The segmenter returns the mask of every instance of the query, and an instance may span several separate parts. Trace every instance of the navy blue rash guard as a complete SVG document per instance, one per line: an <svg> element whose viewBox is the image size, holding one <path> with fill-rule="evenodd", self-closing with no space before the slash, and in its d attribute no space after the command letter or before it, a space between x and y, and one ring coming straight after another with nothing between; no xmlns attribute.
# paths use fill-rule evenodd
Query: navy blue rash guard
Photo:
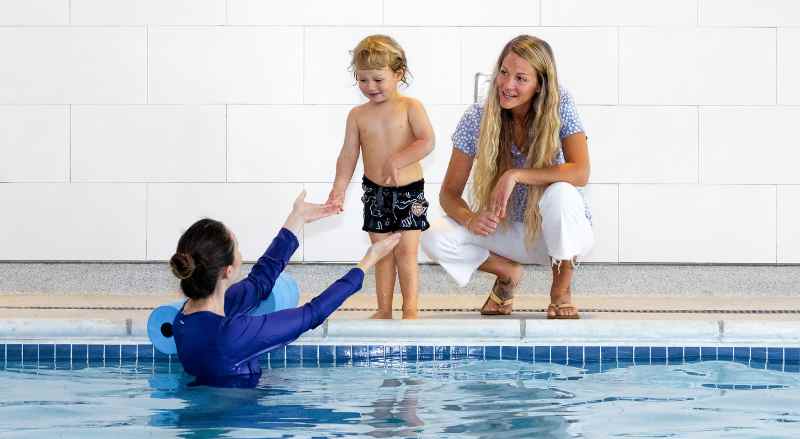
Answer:
<svg viewBox="0 0 800 439"><path fill-rule="evenodd" d="M292 232L283 227L245 279L230 286L225 293L224 317L206 310L186 315L180 310L173 323L177 353L185 371L196 378L195 384L225 387L253 387L261 376L261 369L258 357L265 352L293 341L303 333L318 326L350 296L361 288L364 276L362 269L354 268L305 305L260 316L251 316L247 314L269 296L276 280L299 245L298 240Z"/></svg>

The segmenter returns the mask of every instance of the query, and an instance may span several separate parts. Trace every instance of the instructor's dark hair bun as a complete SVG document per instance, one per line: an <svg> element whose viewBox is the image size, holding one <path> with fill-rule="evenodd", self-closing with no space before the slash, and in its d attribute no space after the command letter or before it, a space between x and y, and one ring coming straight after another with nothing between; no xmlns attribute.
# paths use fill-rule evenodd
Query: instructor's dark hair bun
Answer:
<svg viewBox="0 0 800 439"><path fill-rule="evenodd" d="M175 253L170 260L170 267L173 273L178 279L183 280L191 277L195 269L194 259L189 254L179 253Z"/></svg>
<svg viewBox="0 0 800 439"><path fill-rule="evenodd" d="M200 299L210 296L214 290L221 271L226 267L232 265L234 261L234 241L230 233L223 223L212 219L205 218L194 223L180 238L176 252L170 260L170 267L173 273L180 281L180 288L186 296L193 299Z"/></svg>

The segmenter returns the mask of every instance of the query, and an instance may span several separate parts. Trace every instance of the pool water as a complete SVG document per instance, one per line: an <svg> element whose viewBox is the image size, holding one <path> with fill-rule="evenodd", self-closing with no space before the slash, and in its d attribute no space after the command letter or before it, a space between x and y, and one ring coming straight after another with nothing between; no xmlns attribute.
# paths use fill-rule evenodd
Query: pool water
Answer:
<svg viewBox="0 0 800 439"><path fill-rule="evenodd" d="M175 365L159 364L75 369L72 365L60 370L58 364L30 367L8 365L0 371L0 438L167 438L356 437L605 438L797 438L800 434L800 374L753 368L741 363L714 361L675 365L652 365L602 368L596 365L586 368L508 360L454 360L450 361L398 362L338 367L291 367L266 370L256 389L217 389L186 386L190 379Z"/></svg>

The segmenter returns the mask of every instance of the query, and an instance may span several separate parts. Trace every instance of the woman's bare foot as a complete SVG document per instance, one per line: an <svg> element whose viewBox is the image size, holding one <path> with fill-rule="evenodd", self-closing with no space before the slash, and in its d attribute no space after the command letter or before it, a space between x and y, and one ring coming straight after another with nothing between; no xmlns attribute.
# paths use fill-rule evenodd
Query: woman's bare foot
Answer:
<svg viewBox="0 0 800 439"><path fill-rule="evenodd" d="M380 311L380 310L373 313L370 317L370 319L392 319L392 312L390 311Z"/></svg>

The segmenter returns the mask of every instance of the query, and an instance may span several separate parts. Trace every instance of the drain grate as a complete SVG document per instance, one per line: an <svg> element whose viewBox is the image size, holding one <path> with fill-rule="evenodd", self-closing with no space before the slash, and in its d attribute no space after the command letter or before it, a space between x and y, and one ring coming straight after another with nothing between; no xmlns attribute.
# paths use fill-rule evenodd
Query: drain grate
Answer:
<svg viewBox="0 0 800 439"><path fill-rule="evenodd" d="M592 313L628 313L677 314L800 314L800 309L645 309L637 308L633 309L619 308L581 308L579 312ZM155 307L121 306L0 306L0 309L11 310L95 310L118 311L150 311ZM419 312L459 313L468 312L479 312L480 308L420 308ZM339 308L339 311L370 312L378 311L376 308L366 307L362 308L354 307ZM546 308L520 308L513 311L520 312L541 313L546 312ZM399 307L393 311L403 311Z"/></svg>

